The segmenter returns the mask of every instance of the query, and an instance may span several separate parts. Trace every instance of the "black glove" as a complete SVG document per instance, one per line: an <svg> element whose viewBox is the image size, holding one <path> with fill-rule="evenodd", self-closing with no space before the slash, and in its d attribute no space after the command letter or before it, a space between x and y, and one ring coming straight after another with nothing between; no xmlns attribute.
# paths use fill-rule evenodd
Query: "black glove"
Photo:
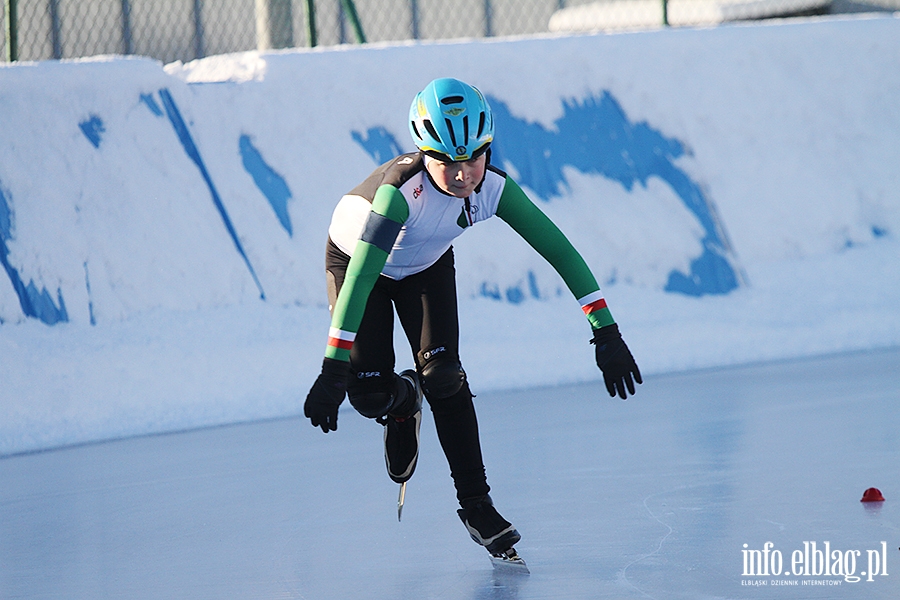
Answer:
<svg viewBox="0 0 900 600"><path fill-rule="evenodd" d="M634 382L641 384L642 380L639 370L631 353L623 340L616 324L612 324L595 330L591 343L595 345L596 361L603 374L606 387L611 397L615 397L616 393L623 399L627 399L626 388L629 394L635 395L635 387Z"/></svg>
<svg viewBox="0 0 900 600"><path fill-rule="evenodd" d="M304 405L304 415L310 419L312 426L320 426L323 432L336 431L338 408L346 394L348 378L350 374L350 366L348 362L332 359L326 357L323 361L322 371L311 388Z"/></svg>

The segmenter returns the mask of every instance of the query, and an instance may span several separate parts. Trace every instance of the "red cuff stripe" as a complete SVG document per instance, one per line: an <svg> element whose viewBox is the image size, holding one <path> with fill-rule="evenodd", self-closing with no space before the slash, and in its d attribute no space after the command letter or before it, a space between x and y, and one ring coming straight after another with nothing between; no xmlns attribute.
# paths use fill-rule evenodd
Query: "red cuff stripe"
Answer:
<svg viewBox="0 0 900 600"><path fill-rule="evenodd" d="M351 340L344 340L337 338L333 337L329 337L328 341L328 345L341 349L348 350L352 349L353 341Z"/></svg>
<svg viewBox="0 0 900 600"><path fill-rule="evenodd" d="M594 312L607 308L607 303L604 298L600 298L600 299L590 303L581 307L585 315L588 315Z"/></svg>

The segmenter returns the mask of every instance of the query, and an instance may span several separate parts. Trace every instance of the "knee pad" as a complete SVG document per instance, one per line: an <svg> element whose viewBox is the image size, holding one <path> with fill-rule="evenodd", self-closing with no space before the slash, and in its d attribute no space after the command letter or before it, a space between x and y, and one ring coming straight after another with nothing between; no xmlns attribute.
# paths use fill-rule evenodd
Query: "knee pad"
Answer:
<svg viewBox="0 0 900 600"><path fill-rule="evenodd" d="M382 392L372 392L370 393L365 393L349 395L349 400L352 406L363 416L369 418L376 418L384 416L389 410L393 401L393 394Z"/></svg>
<svg viewBox="0 0 900 600"><path fill-rule="evenodd" d="M459 391L466 382L466 375L458 358L446 351L443 347L421 352L424 364L421 370L422 385L426 395L430 398L442 399L451 397Z"/></svg>
<svg viewBox="0 0 900 600"><path fill-rule="evenodd" d="M370 418L378 418L387 414L390 409L394 399L392 379L383 377L378 373L357 373L355 378L352 378L348 386L348 399L355 410L365 417Z"/></svg>

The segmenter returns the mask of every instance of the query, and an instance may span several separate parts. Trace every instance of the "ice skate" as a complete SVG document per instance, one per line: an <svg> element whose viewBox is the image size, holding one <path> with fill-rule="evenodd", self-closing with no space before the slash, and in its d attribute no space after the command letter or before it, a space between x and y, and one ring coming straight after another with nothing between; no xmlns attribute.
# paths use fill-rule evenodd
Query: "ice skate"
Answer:
<svg viewBox="0 0 900 600"><path fill-rule="evenodd" d="M423 391L416 372L412 370L406 370L399 374L400 378L412 385L414 395L411 399L409 409L405 410L405 415L387 414L382 420L384 427L385 463L390 477L396 483L403 484L410 479L415 470L418 456L419 436L422 414Z"/></svg>
<svg viewBox="0 0 900 600"><path fill-rule="evenodd" d="M462 508L457 511L460 518L475 542L485 547L493 557L500 557L512 550L511 556L517 556L512 548L522 538L516 529L497 512L489 495L478 497L461 501Z"/></svg>

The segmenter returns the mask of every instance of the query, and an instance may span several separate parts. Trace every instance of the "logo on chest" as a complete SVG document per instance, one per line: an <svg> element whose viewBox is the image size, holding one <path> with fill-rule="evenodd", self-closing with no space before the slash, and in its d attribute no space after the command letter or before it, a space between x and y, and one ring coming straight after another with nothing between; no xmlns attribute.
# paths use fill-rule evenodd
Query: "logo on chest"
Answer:
<svg viewBox="0 0 900 600"><path fill-rule="evenodd" d="M478 211L478 205L469 204L468 199L463 207L462 206L461 212L457 220L458 227L464 228L473 225L476 220L476 215Z"/></svg>

